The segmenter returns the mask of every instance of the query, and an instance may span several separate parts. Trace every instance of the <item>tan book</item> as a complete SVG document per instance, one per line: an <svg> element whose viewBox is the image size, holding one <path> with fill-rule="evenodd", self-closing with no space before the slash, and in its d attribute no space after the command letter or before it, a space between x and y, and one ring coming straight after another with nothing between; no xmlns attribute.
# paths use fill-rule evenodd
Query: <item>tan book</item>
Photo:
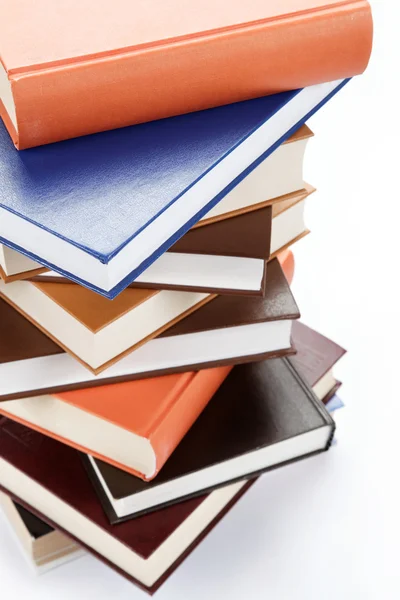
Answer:
<svg viewBox="0 0 400 600"><path fill-rule="evenodd" d="M7 285L0 281L0 296L49 337L94 373L98 373L151 339L160 334L179 321L214 298L212 294L189 292L165 291L138 289L126 289L118 297L111 301L81 286L71 283L17 281Z"/></svg>

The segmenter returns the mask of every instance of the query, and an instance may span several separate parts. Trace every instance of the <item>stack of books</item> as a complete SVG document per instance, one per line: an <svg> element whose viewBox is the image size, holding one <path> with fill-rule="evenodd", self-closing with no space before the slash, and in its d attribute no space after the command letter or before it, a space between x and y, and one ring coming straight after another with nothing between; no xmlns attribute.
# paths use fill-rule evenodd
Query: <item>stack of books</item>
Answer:
<svg viewBox="0 0 400 600"><path fill-rule="evenodd" d="M82 554L84 548L150 593L156 590L264 471L329 449L336 428L330 413L341 406L332 369L345 350L298 321L300 313L289 287L294 271L292 245L308 233L303 210L314 188L303 180L303 162L307 144L313 134L305 122L368 65L373 27L369 6L364 0L338 2L311 0L233 3L206 0L195 12L180 0L135 4L122 0L111 3L42 1L39 6L25 0L4 8L0 28L0 288L0 503L32 563L41 571Z"/></svg>

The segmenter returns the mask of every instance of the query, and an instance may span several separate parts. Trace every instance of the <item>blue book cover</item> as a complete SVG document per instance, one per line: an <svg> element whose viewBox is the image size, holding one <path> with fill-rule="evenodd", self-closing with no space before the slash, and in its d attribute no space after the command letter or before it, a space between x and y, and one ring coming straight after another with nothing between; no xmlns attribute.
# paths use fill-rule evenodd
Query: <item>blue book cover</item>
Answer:
<svg viewBox="0 0 400 600"><path fill-rule="evenodd" d="M333 412L340 409L344 407L344 404L340 398L335 394L327 403L325 406L329 412Z"/></svg>
<svg viewBox="0 0 400 600"><path fill-rule="evenodd" d="M0 130L0 241L55 271L112 299L134 280L280 144L348 82L344 80L320 85L145 124L102 133L17 152L2 124Z"/></svg>

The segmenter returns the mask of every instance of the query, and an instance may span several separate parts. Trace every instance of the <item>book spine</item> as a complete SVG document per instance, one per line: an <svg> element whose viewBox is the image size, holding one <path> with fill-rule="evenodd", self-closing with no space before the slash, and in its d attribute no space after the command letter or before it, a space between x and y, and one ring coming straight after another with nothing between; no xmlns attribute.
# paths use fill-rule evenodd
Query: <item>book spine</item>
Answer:
<svg viewBox="0 0 400 600"><path fill-rule="evenodd" d="M364 0L357 0L353 2L339 3L333 7L251 24L238 28L205 34L199 37L175 40L146 49L138 48L124 53L24 72L9 73L16 111L18 135L14 138L18 148L22 149L61 140L208 108L329 81L348 78L364 71L369 59L372 41L372 19L369 4Z"/></svg>

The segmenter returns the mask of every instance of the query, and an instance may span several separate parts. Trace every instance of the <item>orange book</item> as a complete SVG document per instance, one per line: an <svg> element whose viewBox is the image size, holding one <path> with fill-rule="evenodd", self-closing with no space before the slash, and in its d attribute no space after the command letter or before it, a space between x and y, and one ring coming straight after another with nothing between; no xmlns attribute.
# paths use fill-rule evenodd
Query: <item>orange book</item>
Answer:
<svg viewBox="0 0 400 600"><path fill-rule="evenodd" d="M195 3L184 0L147 0L141 3L130 0L70 0L66 2L51 0L0 0L0 82L1 114L16 144L20 149L100 131L129 125L348 77L361 73L368 63L372 40L372 20L367 0L246 0L203 0Z"/></svg>
<svg viewBox="0 0 400 600"><path fill-rule="evenodd" d="M62 393L3 402L0 406L0 414L76 448L145 480L150 480L154 478L230 372L231 365L194 372L189 372Z"/></svg>
<svg viewBox="0 0 400 600"><path fill-rule="evenodd" d="M277 255L277 257L288 282L291 284L293 279L295 266L295 262L293 252L290 250L286 250Z"/></svg>

